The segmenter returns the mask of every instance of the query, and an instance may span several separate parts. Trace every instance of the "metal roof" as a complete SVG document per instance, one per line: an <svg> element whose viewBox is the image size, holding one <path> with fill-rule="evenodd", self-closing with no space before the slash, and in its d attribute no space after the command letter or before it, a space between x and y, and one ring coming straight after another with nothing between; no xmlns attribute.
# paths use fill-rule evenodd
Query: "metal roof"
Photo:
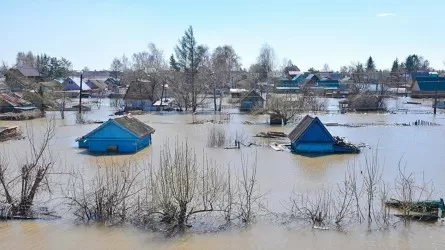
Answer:
<svg viewBox="0 0 445 250"><path fill-rule="evenodd" d="M308 115L306 115L300 122L291 132L288 136L288 137L292 143L293 142L301 137L301 136L309 127L316 118L314 118Z"/></svg>
<svg viewBox="0 0 445 250"><path fill-rule="evenodd" d="M151 134L155 132L153 128L139 120L138 119L131 116L123 116L125 117L115 118L114 121L132 132L139 137L143 137L149 134Z"/></svg>

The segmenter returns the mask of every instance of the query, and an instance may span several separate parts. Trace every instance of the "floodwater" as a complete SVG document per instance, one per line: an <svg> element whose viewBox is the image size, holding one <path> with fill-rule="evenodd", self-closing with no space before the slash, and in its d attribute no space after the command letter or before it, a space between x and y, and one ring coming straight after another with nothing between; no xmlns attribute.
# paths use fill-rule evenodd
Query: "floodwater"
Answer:
<svg viewBox="0 0 445 250"><path fill-rule="evenodd" d="M422 111L431 111L431 102L422 101L422 105L405 105L406 98L391 101L392 108L416 110L420 112L388 114L339 114L334 112L318 114L322 122L368 124L362 127L327 127L332 134L344 137L355 143L365 143L371 147L356 155L336 155L317 157L308 157L275 151L267 146L254 146L237 150L206 147L208 131L212 126L221 126L232 139L236 134L250 137L258 132L277 131L289 132L294 125L271 127L267 125L268 117L238 114L232 109L229 123L213 125L209 123L191 124L193 120L218 120L226 117L210 113L196 116L179 114L145 114L137 117L156 129L151 146L133 155L117 156L93 156L76 147L75 139L94 129L99 124L76 125L76 112L67 112L65 121L57 117L57 133L52 149L59 162L57 168L78 167L94 173L97 163L122 161L131 159L136 162L150 162L157 164L162 146L168 141L172 144L175 140L187 141L200 155L203 149L207 155L223 167L229 165L236 169L239 165L242 154L252 159L256 156L258 161L257 174L260 190L264 193L268 209L275 212L284 212L283 204L294 190L312 190L331 186L343 180L347 166L355 165L358 170L363 166L365 159L377 151L379 160L383 168L383 180L393 182L397 174L399 161L406 165L407 172L423 175L425 179L433 181L437 197L443 197L445 186L444 150L445 142L445 114L427 114ZM412 223L407 227L399 227L393 230L368 232L359 230L345 233L333 230L323 231L307 228L290 228L265 220L246 228L217 233L191 234L172 239L130 227L114 228L75 225L68 214L61 219L52 221L18 221L0 222L0 249L271 249L445 249L444 225ZM12 163L21 159L28 149L28 140L20 140L1 143L0 148ZM84 120L103 121L109 119L114 110L105 102L101 108L84 114ZM1 121L0 126L19 125L24 130L32 127L36 135L44 126L45 118L25 122ZM440 126L396 126L393 124L414 122L418 119L444 125ZM272 140L250 138L260 144L268 145ZM333 100L329 100L329 105L334 106Z"/></svg>

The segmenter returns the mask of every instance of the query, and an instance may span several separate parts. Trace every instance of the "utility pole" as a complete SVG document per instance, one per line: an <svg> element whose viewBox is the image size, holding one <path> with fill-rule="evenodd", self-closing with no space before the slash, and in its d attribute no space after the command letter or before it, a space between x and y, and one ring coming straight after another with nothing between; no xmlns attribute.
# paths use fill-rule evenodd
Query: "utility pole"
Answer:
<svg viewBox="0 0 445 250"><path fill-rule="evenodd" d="M435 88L434 107L434 115L436 115L437 100L438 94L438 87L440 78L438 75Z"/></svg>
<svg viewBox="0 0 445 250"><path fill-rule="evenodd" d="M79 114L81 114L82 110L82 87L83 75L81 72L80 79L80 83L79 98Z"/></svg>

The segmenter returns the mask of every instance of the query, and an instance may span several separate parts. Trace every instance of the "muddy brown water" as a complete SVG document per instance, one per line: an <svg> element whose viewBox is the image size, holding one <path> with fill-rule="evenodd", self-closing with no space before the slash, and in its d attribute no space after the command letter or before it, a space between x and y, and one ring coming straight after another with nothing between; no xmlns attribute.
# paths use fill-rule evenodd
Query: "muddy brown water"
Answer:
<svg viewBox="0 0 445 250"><path fill-rule="evenodd" d="M343 179L347 166L355 164L358 169L362 166L366 156L372 154L377 148L380 162L383 166L383 178L390 182L394 180L398 170L397 164L401 161L406 164L407 171L425 175L425 179L433 181L437 197L443 197L445 187L445 114L417 114L318 114L322 122L355 123L377 124L372 126L354 128L340 127L327 127L332 134L346 137L350 142L370 144L371 149L364 149L362 153L357 155L334 155L319 157L306 157L283 152L277 152L266 146L251 147L238 150L229 150L207 147L207 134L210 126L219 126L226 130L229 137L238 133L249 137L259 132L272 131L289 132L294 125L271 127L267 125L267 117L233 114L229 123L215 125L206 123L195 125L190 124L193 120L192 115L170 114L145 114L137 117L156 129L153 139L153 145L133 155L117 156L92 156L76 147L75 139L94 129L99 124L75 125L75 112L68 112L65 120L57 119L57 133L52 148L59 161L58 168L71 167L82 167L93 173L96 163L123 161L130 159L137 162L150 161L156 164L161 147L166 141L185 140L201 155L202 149L212 159L224 166L230 165L236 169L239 165L242 153L252 159L257 155L258 165L257 175L261 191L265 192L268 208L273 211L283 212L283 203L289 196L293 190L313 190L335 184ZM0 222L0 249L297 249L445 249L445 228L440 224L424 224L414 223L407 227L399 227L393 230L367 233L365 229L344 233L333 230L323 231L308 228L296 229L261 220L248 228L242 230L238 229L220 233L190 234L177 238L170 239L130 227L114 228L75 225L70 217L65 215L62 219L53 221L18 221ZM28 151L28 142L24 140L3 142L0 148L12 164ZM45 118L25 122L1 121L0 126L19 125L23 130L27 126L33 128L36 136L45 124ZM84 114L86 120L107 120L114 109L105 106ZM386 126L388 124L412 122L419 119L444 125L444 126L412 126L408 127ZM218 115L209 114L195 116L196 120L220 119ZM257 142L267 145L275 140L258 140ZM402 105L403 101L397 100L394 105ZM431 110L430 106L423 105L422 109ZM245 121L252 123L247 125Z"/></svg>

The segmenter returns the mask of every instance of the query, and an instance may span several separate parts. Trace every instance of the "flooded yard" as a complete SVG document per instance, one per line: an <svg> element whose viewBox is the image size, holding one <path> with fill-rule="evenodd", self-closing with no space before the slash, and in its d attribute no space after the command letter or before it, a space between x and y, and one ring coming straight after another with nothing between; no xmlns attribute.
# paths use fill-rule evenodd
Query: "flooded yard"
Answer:
<svg viewBox="0 0 445 250"><path fill-rule="evenodd" d="M257 180L268 210L278 213L286 211L283 205L294 191L314 190L332 187L343 180L348 166L356 166L357 172L363 169L366 158L377 152L383 180L393 184L399 170L399 162L406 166L406 171L421 175L434 183L434 198L444 197L445 183L444 155L445 143L445 114L435 115L419 111L431 111L431 105L408 105L403 97L391 103L392 107L403 110L408 109L420 112L385 114L338 114L335 110L335 100L329 100L330 112L317 114L323 123L366 124L360 127L348 127L334 126L328 127L329 132L355 143L363 143L369 146L356 155L334 155L310 157L275 151L268 146L274 139L253 138L258 132L275 131L289 133L296 124L272 127L268 125L268 116L239 114L236 110L229 110L231 119L221 124L190 124L195 120L218 120L223 118L210 112L196 115L171 113L138 115L134 116L156 129L152 145L133 155L107 155L103 156L91 155L78 148L75 140L96 128L99 124L77 125L75 112L67 112L65 120L61 120L57 112L47 114L56 116L56 136L51 149L58 160L55 170L62 171L67 168L83 168L87 174L95 173L96 163L125 161L159 163L159 154L163 145L176 140L185 141L197 152L199 160L205 154L223 168L239 169L242 154L252 159L257 158ZM388 230L368 232L364 229L342 232L334 230L317 230L310 227L294 228L259 217L257 222L243 229L236 229L215 233L189 234L171 239L131 227L112 227L76 225L68 212L63 212L62 219L51 221L16 221L0 222L0 249L99 249L251 249L307 249L311 248L348 249L441 249L445 248L444 229L441 223L433 224L414 223ZM241 136L258 145L239 149L207 148L208 131L214 126L221 127L226 133L229 141ZM28 149L28 140L4 141L0 146L11 162L18 161ZM115 110L104 101L104 105L84 114L85 121L107 121ZM0 126L19 125L24 131L31 126L36 134L45 124L45 118L28 121L1 121ZM420 120L439 124L443 126L393 126L399 123L411 123ZM64 211L63 202L55 201L55 210ZM60 186L53 192L54 200L60 192Z"/></svg>

